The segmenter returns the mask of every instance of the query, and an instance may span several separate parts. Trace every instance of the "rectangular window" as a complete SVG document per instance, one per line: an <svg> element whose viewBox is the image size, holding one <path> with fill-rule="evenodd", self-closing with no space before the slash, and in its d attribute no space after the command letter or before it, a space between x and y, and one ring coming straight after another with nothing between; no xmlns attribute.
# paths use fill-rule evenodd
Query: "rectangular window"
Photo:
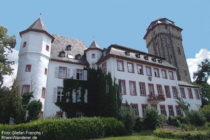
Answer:
<svg viewBox="0 0 210 140"><path fill-rule="evenodd" d="M161 85L157 85L157 89L158 95L163 95L163 90Z"/></svg>
<svg viewBox="0 0 210 140"><path fill-rule="evenodd" d="M63 87L58 87L57 90L57 101L58 103L62 101L63 93Z"/></svg>
<svg viewBox="0 0 210 140"><path fill-rule="evenodd" d="M151 67L147 66L146 65L146 70L147 76L152 76L152 72Z"/></svg>
<svg viewBox="0 0 210 140"><path fill-rule="evenodd" d="M165 110L165 105L160 105L160 110L161 114L167 116L166 109Z"/></svg>
<svg viewBox="0 0 210 140"><path fill-rule="evenodd" d="M58 78L63 78L63 79L67 77L67 67L59 67L58 76Z"/></svg>
<svg viewBox="0 0 210 140"><path fill-rule="evenodd" d="M149 94L150 95L155 95L154 86L153 84L148 84Z"/></svg>
<svg viewBox="0 0 210 140"><path fill-rule="evenodd" d="M129 63L128 61L127 66L127 68L129 73L134 73L134 67L133 63Z"/></svg>
<svg viewBox="0 0 210 140"><path fill-rule="evenodd" d="M190 99L193 99L192 89L190 88L188 88L188 95Z"/></svg>
<svg viewBox="0 0 210 140"><path fill-rule="evenodd" d="M45 68L44 73L46 76L47 74L47 68Z"/></svg>
<svg viewBox="0 0 210 140"><path fill-rule="evenodd" d="M178 92L176 87L172 87L173 96L174 98L178 98Z"/></svg>
<svg viewBox="0 0 210 140"><path fill-rule="evenodd" d="M186 98L185 90L182 86L180 89L181 95L182 98Z"/></svg>
<svg viewBox="0 0 210 140"><path fill-rule="evenodd" d="M120 71L124 71L124 64L122 60L117 60L117 70Z"/></svg>
<svg viewBox="0 0 210 140"><path fill-rule="evenodd" d="M177 115L182 116L183 116L180 106L176 105L176 111Z"/></svg>
<svg viewBox="0 0 210 140"><path fill-rule="evenodd" d="M40 97L45 98L46 92L46 88L43 87L42 90L42 96Z"/></svg>
<svg viewBox="0 0 210 140"><path fill-rule="evenodd" d="M122 95L126 95L126 85L125 80L119 80L119 90Z"/></svg>
<svg viewBox="0 0 210 140"><path fill-rule="evenodd" d="M172 105L168 105L169 116L174 116L174 112L173 107Z"/></svg>
<svg viewBox="0 0 210 140"><path fill-rule="evenodd" d="M200 96L199 89L194 89L195 93L197 99L200 99Z"/></svg>
<svg viewBox="0 0 210 140"><path fill-rule="evenodd" d="M142 74L143 76L143 65L137 64L137 72L138 74Z"/></svg>
<svg viewBox="0 0 210 140"><path fill-rule="evenodd" d="M158 68L154 68L154 73L155 77L160 77L159 70Z"/></svg>
<svg viewBox="0 0 210 140"><path fill-rule="evenodd" d="M140 91L140 95L142 96L146 96L146 90L145 83L141 82L139 83Z"/></svg>
<svg viewBox="0 0 210 140"><path fill-rule="evenodd" d="M107 65L108 64L104 63L102 65L102 72L106 73L107 71Z"/></svg>
<svg viewBox="0 0 210 140"><path fill-rule="evenodd" d="M169 71L169 78L170 80L174 80L174 75L172 71Z"/></svg>
<svg viewBox="0 0 210 140"><path fill-rule="evenodd" d="M23 42L22 48L25 48L27 44L26 40L25 42Z"/></svg>
<svg viewBox="0 0 210 140"><path fill-rule="evenodd" d="M22 88L21 94L22 96L25 92L26 93L30 92L30 85L23 85Z"/></svg>
<svg viewBox="0 0 210 140"><path fill-rule="evenodd" d="M131 108L132 107L134 111L136 116L139 116L138 104L131 104Z"/></svg>
<svg viewBox="0 0 210 140"><path fill-rule="evenodd" d="M130 95L136 96L137 95L136 90L136 85L135 81L129 81L130 93Z"/></svg>
<svg viewBox="0 0 210 140"><path fill-rule="evenodd" d="M162 78L167 79L167 75L166 70L161 69L163 70L161 70L162 76Z"/></svg>
<svg viewBox="0 0 210 140"><path fill-rule="evenodd" d="M31 72L31 65L27 64L29 65L26 65L25 70L25 72Z"/></svg>
<svg viewBox="0 0 210 140"><path fill-rule="evenodd" d="M146 108L149 106L146 104L142 104L142 113L143 117L145 114Z"/></svg>
<svg viewBox="0 0 210 140"><path fill-rule="evenodd" d="M49 51L49 45L46 45L46 51Z"/></svg>
<svg viewBox="0 0 210 140"><path fill-rule="evenodd" d="M79 80L84 80L84 71L81 69L77 69L76 74L76 79Z"/></svg>
<svg viewBox="0 0 210 140"><path fill-rule="evenodd" d="M171 98L171 95L169 86L165 86L165 93L167 98Z"/></svg>

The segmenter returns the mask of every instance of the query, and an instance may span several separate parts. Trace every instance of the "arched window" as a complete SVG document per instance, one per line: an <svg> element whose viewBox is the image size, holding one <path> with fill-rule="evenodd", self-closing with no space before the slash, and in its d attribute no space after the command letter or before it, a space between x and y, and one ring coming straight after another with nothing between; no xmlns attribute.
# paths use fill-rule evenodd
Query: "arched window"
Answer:
<svg viewBox="0 0 210 140"><path fill-rule="evenodd" d="M70 51L72 46L71 45L67 45L66 48L67 51Z"/></svg>
<svg viewBox="0 0 210 140"><path fill-rule="evenodd" d="M62 51L59 53L59 57L65 57L65 53L66 52Z"/></svg>

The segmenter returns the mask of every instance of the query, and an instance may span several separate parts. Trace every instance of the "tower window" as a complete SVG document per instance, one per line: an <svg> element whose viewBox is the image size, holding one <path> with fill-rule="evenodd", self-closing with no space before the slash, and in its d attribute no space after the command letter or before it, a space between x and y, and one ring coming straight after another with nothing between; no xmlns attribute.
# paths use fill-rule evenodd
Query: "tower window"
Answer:
<svg viewBox="0 0 210 140"><path fill-rule="evenodd" d="M47 68L45 68L44 73L46 76L47 74Z"/></svg>
<svg viewBox="0 0 210 140"><path fill-rule="evenodd" d="M25 41L22 46L22 48L25 48L27 44L27 42Z"/></svg>
<svg viewBox="0 0 210 140"><path fill-rule="evenodd" d="M25 92L26 93L30 92L30 85L23 85L22 88L21 94L22 96Z"/></svg>
<svg viewBox="0 0 210 140"><path fill-rule="evenodd" d="M92 58L95 58L96 55L94 54L92 54Z"/></svg>
<svg viewBox="0 0 210 140"><path fill-rule="evenodd" d="M42 90L42 96L40 97L45 98L46 92L46 88L43 87Z"/></svg>
<svg viewBox="0 0 210 140"><path fill-rule="evenodd" d="M67 45L66 48L67 51L70 51L72 46L71 45Z"/></svg>
<svg viewBox="0 0 210 140"><path fill-rule="evenodd" d="M46 45L46 51L49 51L49 45Z"/></svg>
<svg viewBox="0 0 210 140"><path fill-rule="evenodd" d="M62 51L59 53L59 57L65 57L65 53L66 52Z"/></svg>
<svg viewBox="0 0 210 140"><path fill-rule="evenodd" d="M25 70L25 72L31 72L31 65L26 65Z"/></svg>
<svg viewBox="0 0 210 140"><path fill-rule="evenodd" d="M178 54L181 55L181 51L179 46L178 49Z"/></svg>

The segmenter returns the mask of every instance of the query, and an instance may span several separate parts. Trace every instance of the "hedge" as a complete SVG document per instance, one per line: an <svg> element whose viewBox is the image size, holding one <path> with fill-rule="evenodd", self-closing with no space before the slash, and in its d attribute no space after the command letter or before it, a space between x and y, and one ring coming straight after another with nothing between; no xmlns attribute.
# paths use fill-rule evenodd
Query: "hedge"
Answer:
<svg viewBox="0 0 210 140"><path fill-rule="evenodd" d="M168 138L180 138L186 140L205 140L210 139L210 131L206 130L208 131L198 131L200 130L196 131L195 130L193 131L178 131L162 129L160 128L161 129L157 129L154 131L154 135L159 136L157 137Z"/></svg>
<svg viewBox="0 0 210 140"><path fill-rule="evenodd" d="M1 137L7 135L2 133L2 131L12 132L16 131L17 132L25 132L23 133L32 132L37 132L37 134L36 135L24 134L18 135L21 136L37 136L38 139L43 140L49 139L50 140L65 140L74 139L72 140L79 139L86 139L102 137L107 136L113 136L122 135L125 133L125 129L124 124L116 119L112 118L102 118L94 117L90 118L86 117L81 117L83 118L62 119L47 119L29 122L29 123L14 125L0 125L0 135Z"/></svg>

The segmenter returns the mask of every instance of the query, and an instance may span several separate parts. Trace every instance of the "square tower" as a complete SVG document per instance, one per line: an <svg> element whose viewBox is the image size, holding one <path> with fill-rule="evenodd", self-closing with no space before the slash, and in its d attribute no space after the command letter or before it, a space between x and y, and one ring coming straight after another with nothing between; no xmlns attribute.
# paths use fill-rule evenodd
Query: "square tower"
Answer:
<svg viewBox="0 0 210 140"><path fill-rule="evenodd" d="M144 37L148 50L149 53L158 56L165 58L169 63L173 65L177 68L177 72L178 80L184 81L190 83L191 83L191 81L188 66L187 64L183 46L182 43L182 37L181 33L182 29L174 24L174 22L166 18L160 18L150 23L150 24Z"/></svg>

